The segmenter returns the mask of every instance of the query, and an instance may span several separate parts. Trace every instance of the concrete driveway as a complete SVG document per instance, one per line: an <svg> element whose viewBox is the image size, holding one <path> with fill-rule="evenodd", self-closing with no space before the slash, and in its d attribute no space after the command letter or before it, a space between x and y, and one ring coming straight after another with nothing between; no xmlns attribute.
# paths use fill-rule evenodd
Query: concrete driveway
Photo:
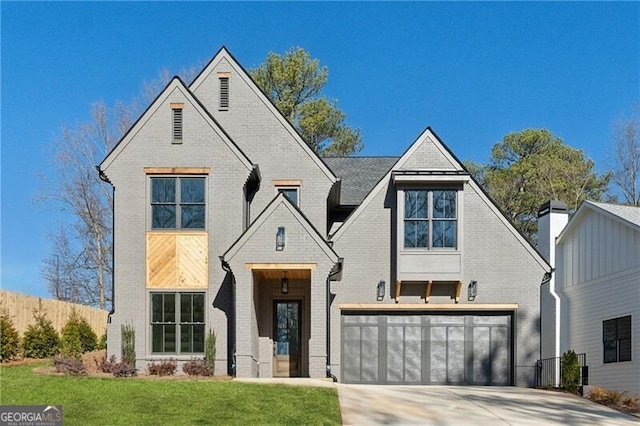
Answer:
<svg viewBox="0 0 640 426"><path fill-rule="evenodd" d="M581 397L555 392L513 387L465 387L443 386L381 386L336 384L342 416L343 425L405 424L436 425L440 426L449 425L547 425L640 425L640 419L591 402Z"/></svg>

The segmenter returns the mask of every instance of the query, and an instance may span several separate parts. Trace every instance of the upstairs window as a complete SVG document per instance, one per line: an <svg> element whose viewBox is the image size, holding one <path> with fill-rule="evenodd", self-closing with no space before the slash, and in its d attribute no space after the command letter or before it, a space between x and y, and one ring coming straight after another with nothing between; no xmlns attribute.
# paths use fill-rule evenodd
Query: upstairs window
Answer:
<svg viewBox="0 0 640 426"><path fill-rule="evenodd" d="M603 363L613 363L618 362L631 361L631 316L622 317L603 321L603 346L604 350L603 359Z"/></svg>
<svg viewBox="0 0 640 426"><path fill-rule="evenodd" d="M153 353L168 353L172 354L181 353L204 353L205 329L205 293L151 293L151 336Z"/></svg>
<svg viewBox="0 0 640 426"><path fill-rule="evenodd" d="M172 142L176 144L181 144L183 139L183 104L171 104L172 112Z"/></svg>
<svg viewBox="0 0 640 426"><path fill-rule="evenodd" d="M226 74L219 74L219 110L229 110L229 76Z"/></svg>
<svg viewBox="0 0 640 426"><path fill-rule="evenodd" d="M457 190L440 190L406 189L405 194L404 213L404 248L411 248L440 249L456 248L457 244Z"/></svg>
<svg viewBox="0 0 640 426"><path fill-rule="evenodd" d="M151 215L152 229L205 229L205 177L153 177L151 181Z"/></svg>
<svg viewBox="0 0 640 426"><path fill-rule="evenodd" d="M279 187L278 190L279 193L283 193L293 204L297 206L298 204L298 196L299 188L297 187Z"/></svg>

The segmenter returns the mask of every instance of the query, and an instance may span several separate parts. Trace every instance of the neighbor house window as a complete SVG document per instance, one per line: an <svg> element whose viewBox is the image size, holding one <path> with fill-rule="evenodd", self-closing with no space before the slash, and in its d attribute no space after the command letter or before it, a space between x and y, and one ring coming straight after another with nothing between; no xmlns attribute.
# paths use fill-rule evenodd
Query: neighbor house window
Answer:
<svg viewBox="0 0 640 426"><path fill-rule="evenodd" d="M404 217L404 248L425 248L429 249L450 248L455 248L457 243L457 190L438 190L408 189L405 192Z"/></svg>
<svg viewBox="0 0 640 426"><path fill-rule="evenodd" d="M151 215L152 229L205 229L205 177L153 177L151 181Z"/></svg>
<svg viewBox="0 0 640 426"><path fill-rule="evenodd" d="M185 354L204 353L205 327L205 293L183 293L165 292L163 293L151 293L151 318L152 352L156 353Z"/></svg>
<svg viewBox="0 0 640 426"><path fill-rule="evenodd" d="M631 316L622 317L603 321L603 331L604 363L613 363L618 362L631 361Z"/></svg>

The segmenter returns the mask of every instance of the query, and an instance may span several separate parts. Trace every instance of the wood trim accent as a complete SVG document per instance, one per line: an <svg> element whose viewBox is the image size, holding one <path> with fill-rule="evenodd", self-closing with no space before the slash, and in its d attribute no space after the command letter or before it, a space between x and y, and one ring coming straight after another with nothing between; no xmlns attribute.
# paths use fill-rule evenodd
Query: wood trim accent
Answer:
<svg viewBox="0 0 640 426"><path fill-rule="evenodd" d="M401 292L401 288L402 282L399 280L396 281L395 294L395 303L398 304L399 302Z"/></svg>
<svg viewBox="0 0 640 426"><path fill-rule="evenodd" d="M183 109L184 107L184 103L170 103L171 110L172 109Z"/></svg>
<svg viewBox="0 0 640 426"><path fill-rule="evenodd" d="M426 285L425 296L425 303L428 303L431 293L433 281L429 280Z"/></svg>
<svg viewBox="0 0 640 426"><path fill-rule="evenodd" d="M198 175L207 175L211 172L209 167L146 167L143 169L146 175L155 174L174 174L191 175L189 174Z"/></svg>
<svg viewBox="0 0 640 426"><path fill-rule="evenodd" d="M461 293L462 285L463 284L462 281L459 281L456 285L455 302L456 304L459 303Z"/></svg>
<svg viewBox="0 0 640 426"><path fill-rule="evenodd" d="M231 76L231 72L217 72L217 77L220 78L230 78Z"/></svg>
<svg viewBox="0 0 640 426"><path fill-rule="evenodd" d="M204 232L194 233L170 232L148 232L146 236L146 288L150 289L175 288L182 288L206 289L208 285L208 233Z"/></svg>
<svg viewBox="0 0 640 426"><path fill-rule="evenodd" d="M366 310L389 311L405 310L410 311L442 311L446 310L463 311L516 311L518 308L518 303L510 304L431 304L427 305L423 304L401 304L363 303L361 304L355 303L353 304L339 304L338 307L341 310Z"/></svg>
<svg viewBox="0 0 640 426"><path fill-rule="evenodd" d="M284 263L245 263L246 269L255 270L313 270L317 268L317 263L290 263L292 264Z"/></svg>
<svg viewBox="0 0 640 426"><path fill-rule="evenodd" d="M302 186L302 180L273 180L272 182L274 186Z"/></svg>

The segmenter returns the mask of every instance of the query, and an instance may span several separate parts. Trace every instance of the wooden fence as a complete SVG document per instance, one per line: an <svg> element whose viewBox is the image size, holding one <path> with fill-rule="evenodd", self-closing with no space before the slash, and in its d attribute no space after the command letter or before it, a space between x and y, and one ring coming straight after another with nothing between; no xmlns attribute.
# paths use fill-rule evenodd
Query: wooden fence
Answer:
<svg viewBox="0 0 640 426"><path fill-rule="evenodd" d="M73 308L75 308L79 315L85 318L99 337L106 332L108 311L83 305L63 301L40 298L23 294L0 290L0 308L6 311L13 321L14 326L21 336L30 324L35 324L33 313L37 310L41 302L42 310L51 321L58 332L61 332L69 317Z"/></svg>

